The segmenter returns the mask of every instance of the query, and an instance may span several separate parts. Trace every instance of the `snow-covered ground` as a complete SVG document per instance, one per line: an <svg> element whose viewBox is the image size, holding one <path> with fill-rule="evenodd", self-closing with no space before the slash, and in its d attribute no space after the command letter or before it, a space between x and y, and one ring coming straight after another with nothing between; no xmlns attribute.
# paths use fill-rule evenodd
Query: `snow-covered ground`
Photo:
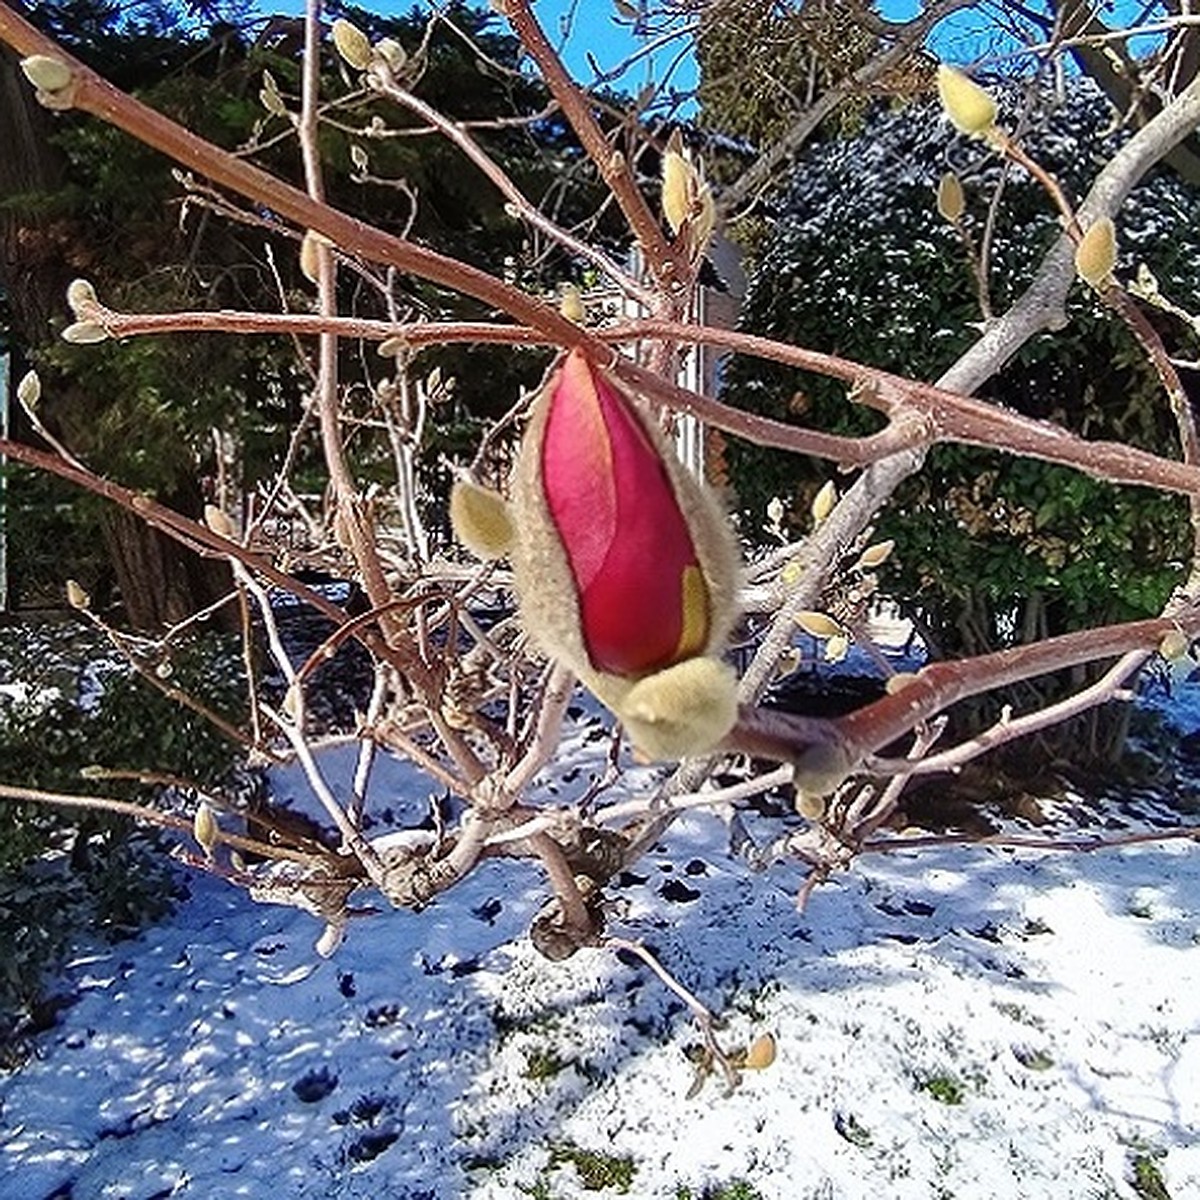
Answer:
<svg viewBox="0 0 1200 1200"><path fill-rule="evenodd" d="M1200 1197L1200 854L1185 841L1089 855L949 847L865 858L796 911L799 867L756 874L728 852L729 829L717 814L692 814L623 881L614 931L645 940L675 974L728 1018L728 1045L773 1032L779 1058L728 1097L714 1077L690 1100L697 1032L677 999L645 970L598 950L555 965L538 957L523 934L546 896L529 864L490 863L424 914L385 911L357 922L331 961L313 953L320 925L299 911L259 905L218 880L196 873L175 916L132 941L79 953L64 978L81 995L22 1070L0 1079L0 1200L145 1200L167 1196L419 1200L633 1196L676 1200L982 1198ZM378 778L389 799L422 804L429 787L398 763ZM1184 688L1176 702L1185 730L1200 724L1184 707L1195 688ZM1135 829L1139 810L1127 806L1115 823Z"/></svg>

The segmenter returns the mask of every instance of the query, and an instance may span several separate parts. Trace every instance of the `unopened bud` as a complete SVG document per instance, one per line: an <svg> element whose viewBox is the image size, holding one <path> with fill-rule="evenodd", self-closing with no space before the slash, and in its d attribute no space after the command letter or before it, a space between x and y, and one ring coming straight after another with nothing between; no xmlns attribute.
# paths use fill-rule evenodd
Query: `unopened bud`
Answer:
<svg viewBox="0 0 1200 1200"><path fill-rule="evenodd" d="M93 285L85 279L75 279L68 286L66 296L68 304L73 314L82 320L92 313L100 305Z"/></svg>
<svg viewBox="0 0 1200 1200"><path fill-rule="evenodd" d="M210 858L219 838L219 827L212 809L207 802L201 801L197 807L193 822L193 837Z"/></svg>
<svg viewBox="0 0 1200 1200"><path fill-rule="evenodd" d="M662 210L672 233L677 234L687 218L690 207L688 180L691 169L681 153L670 149L663 157L662 170Z"/></svg>
<svg viewBox="0 0 1200 1200"><path fill-rule="evenodd" d="M342 18L333 21L332 34L335 47L340 56L351 66L358 70L365 70L370 66L372 55L372 47L369 39L354 23Z"/></svg>
<svg viewBox="0 0 1200 1200"><path fill-rule="evenodd" d="M1158 649L1161 656L1168 661L1177 661L1183 658L1188 652L1190 642L1187 636L1178 629L1168 632L1160 641Z"/></svg>
<svg viewBox="0 0 1200 1200"><path fill-rule="evenodd" d="M824 659L833 665L841 662L848 656L850 645L850 639L845 633L838 633L828 638L824 648Z"/></svg>
<svg viewBox="0 0 1200 1200"><path fill-rule="evenodd" d="M965 198L961 183L955 172L947 171L940 179L937 191L937 207L941 216L952 224L957 224L962 217L965 207Z"/></svg>
<svg viewBox="0 0 1200 1200"><path fill-rule="evenodd" d="M566 319L576 323L583 322L585 314L585 308L579 288L573 284L564 284L561 290L560 303L560 313Z"/></svg>
<svg viewBox="0 0 1200 1200"><path fill-rule="evenodd" d="M301 243L299 259L301 271L309 281L315 283L319 281L320 269L319 248L332 245L329 239L323 235L311 229L305 232Z"/></svg>
<svg viewBox="0 0 1200 1200"><path fill-rule="evenodd" d="M379 41L374 48L375 53L384 61L393 73L399 72L404 66L407 61L407 54L399 42L390 38L384 38Z"/></svg>
<svg viewBox="0 0 1200 1200"><path fill-rule="evenodd" d="M816 822L824 818L827 807L825 798L821 795L799 790L796 795L796 809L807 821Z"/></svg>
<svg viewBox="0 0 1200 1200"><path fill-rule="evenodd" d="M44 55L33 55L21 60L20 66L27 79L42 92L53 93L61 91L69 86L74 76L68 64L57 58Z"/></svg>
<svg viewBox="0 0 1200 1200"><path fill-rule="evenodd" d="M826 614L818 611L804 610L795 615L795 622L804 632L815 638L822 639L844 635L844 631L839 623Z"/></svg>
<svg viewBox="0 0 1200 1200"><path fill-rule="evenodd" d="M895 544L894 540L890 539L885 541L868 546L862 553L856 565L860 569L866 571L875 569L882 565L891 555Z"/></svg>
<svg viewBox="0 0 1200 1200"><path fill-rule="evenodd" d="M756 1038L747 1051L744 1064L747 1069L763 1070L772 1065L776 1057L776 1043L774 1037L769 1033L765 1033Z"/></svg>
<svg viewBox="0 0 1200 1200"><path fill-rule="evenodd" d="M204 522L212 532L224 537L231 538L235 535L235 527L229 516L221 509L214 505L205 505L204 512Z"/></svg>
<svg viewBox="0 0 1200 1200"><path fill-rule="evenodd" d="M942 105L952 124L960 131L969 135L982 135L994 126L997 114L996 102L989 93L955 68L942 64L937 69L937 86Z"/></svg>
<svg viewBox="0 0 1200 1200"><path fill-rule="evenodd" d="M829 479L817 493L812 502L811 511L814 527L822 524L832 511L837 501L837 493L836 486L833 481Z"/></svg>
<svg viewBox="0 0 1200 1200"><path fill-rule="evenodd" d="M67 601L72 608L82 611L90 609L91 598L85 590L75 579L68 579L65 586Z"/></svg>
<svg viewBox="0 0 1200 1200"><path fill-rule="evenodd" d="M98 343L108 339L109 335L106 329L97 323L88 321L74 323L63 329L61 336L68 343L81 345Z"/></svg>
<svg viewBox="0 0 1200 1200"><path fill-rule="evenodd" d="M1086 232L1076 248L1075 265L1077 273L1086 283L1097 288L1103 287L1108 281L1116 264L1116 248L1115 227L1111 218L1104 216L1095 221Z"/></svg>
<svg viewBox="0 0 1200 1200"><path fill-rule="evenodd" d="M40 379L36 371L30 370L23 376L18 385L16 394L18 401L25 409L32 411L37 408L41 395L41 386Z"/></svg>

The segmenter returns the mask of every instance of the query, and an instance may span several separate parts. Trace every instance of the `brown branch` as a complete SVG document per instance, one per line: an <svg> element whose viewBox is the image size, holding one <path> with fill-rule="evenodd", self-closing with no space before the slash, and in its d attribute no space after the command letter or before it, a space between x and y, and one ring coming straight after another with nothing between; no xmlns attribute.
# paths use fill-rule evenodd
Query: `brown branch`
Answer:
<svg viewBox="0 0 1200 1200"><path fill-rule="evenodd" d="M505 15L524 48L535 61L560 108L605 182L611 189L628 223L663 286L670 287L689 280L691 272L686 257L686 246L668 242L657 217L638 188L626 156L615 150L594 116L588 99L571 77L533 14L528 0L497 0L494 6Z"/></svg>
<svg viewBox="0 0 1200 1200"><path fill-rule="evenodd" d="M0 5L0 40L24 56L43 55L67 64L73 78L68 90L71 106L109 123L187 167L269 209L304 229L313 229L330 239L342 251L393 267L470 296L537 329L564 346L588 348L598 359L604 356L599 343L549 305L526 294L478 268L391 235L319 201L265 171L200 138L157 111L120 91L66 52L7 5Z"/></svg>
<svg viewBox="0 0 1200 1200"><path fill-rule="evenodd" d="M915 726L961 700L1057 670L1156 647L1167 633L1180 629L1192 637L1200 630L1200 612L1191 604L1184 614L1095 628L968 659L928 665L906 680L901 688L845 716L831 719L798 716L774 711L742 707L737 724L723 745L725 749L795 764L797 785L813 792L827 792L852 773L858 771L871 754L908 733Z"/></svg>

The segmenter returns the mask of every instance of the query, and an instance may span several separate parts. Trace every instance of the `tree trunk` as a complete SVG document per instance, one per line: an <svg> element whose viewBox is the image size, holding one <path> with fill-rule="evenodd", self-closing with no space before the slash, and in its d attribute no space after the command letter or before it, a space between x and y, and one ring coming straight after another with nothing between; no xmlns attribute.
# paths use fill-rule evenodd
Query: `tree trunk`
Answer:
<svg viewBox="0 0 1200 1200"><path fill-rule="evenodd" d="M52 321L68 317L65 294L69 281L87 270L89 231L74 217L46 216L44 206L13 204L0 206L0 286L7 301L14 355L19 370L23 357L54 340ZM225 565L202 559L144 524L133 515L113 508L102 517L100 533L131 626L153 632L220 598L231 589L231 577ZM55 118L38 104L14 54L5 48L0 53L0 196L10 201L23 196L45 196L63 191L69 166L50 141ZM53 397L70 407L75 387L67 377L51 381L45 371L49 401L46 419L53 428ZM187 515L198 516L203 511L199 487L189 486L183 494L162 498ZM18 413L14 435L23 436ZM234 621L231 609L218 620ZM64 562L64 581L72 566ZM77 447L86 456L89 447Z"/></svg>

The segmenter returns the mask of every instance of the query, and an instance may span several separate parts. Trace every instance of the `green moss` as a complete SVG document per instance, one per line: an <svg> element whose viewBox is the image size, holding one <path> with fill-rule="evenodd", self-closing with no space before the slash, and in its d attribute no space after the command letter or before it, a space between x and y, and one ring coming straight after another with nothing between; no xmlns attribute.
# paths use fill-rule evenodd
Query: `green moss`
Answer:
<svg viewBox="0 0 1200 1200"><path fill-rule="evenodd" d="M1172 1200L1155 1157L1149 1153L1137 1153L1131 1159L1132 1178L1131 1183L1134 1191L1141 1200Z"/></svg>
<svg viewBox="0 0 1200 1200"><path fill-rule="evenodd" d="M569 1163L574 1167L584 1189L597 1191L612 1187L622 1194L628 1193L637 1169L631 1157L620 1157L582 1148L571 1143L557 1143L550 1148L550 1169Z"/></svg>
<svg viewBox="0 0 1200 1200"><path fill-rule="evenodd" d="M937 1102L950 1106L955 1106L963 1104L966 1098L966 1091L963 1083L951 1075L935 1075L918 1082L918 1089L924 1092Z"/></svg>
<svg viewBox="0 0 1200 1200"><path fill-rule="evenodd" d="M674 1200L763 1200L762 1193L750 1183L741 1179L734 1179L727 1183L706 1185L698 1194L686 1185L680 1185L676 1191Z"/></svg>

